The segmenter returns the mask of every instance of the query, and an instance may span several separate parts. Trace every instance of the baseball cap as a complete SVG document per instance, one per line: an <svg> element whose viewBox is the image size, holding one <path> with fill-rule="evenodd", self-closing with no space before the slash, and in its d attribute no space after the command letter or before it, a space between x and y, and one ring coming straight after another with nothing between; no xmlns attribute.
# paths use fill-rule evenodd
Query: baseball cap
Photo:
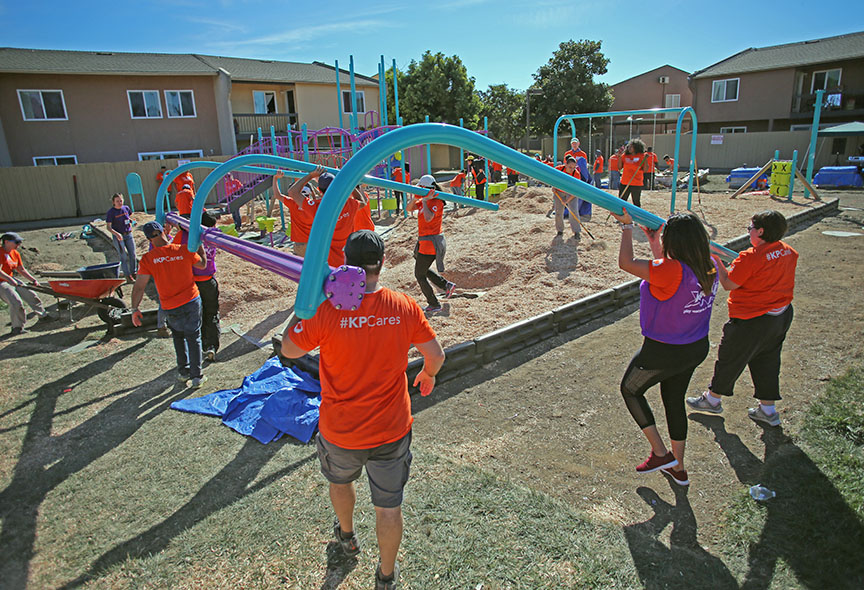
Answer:
<svg viewBox="0 0 864 590"><path fill-rule="evenodd" d="M329 186L335 178L334 174L327 172L323 172L318 178L318 186L319 190L323 192L326 191Z"/></svg>
<svg viewBox="0 0 864 590"><path fill-rule="evenodd" d="M598 149L594 151L596 152L594 153L598 154L602 154L602 150Z"/></svg>
<svg viewBox="0 0 864 590"><path fill-rule="evenodd" d="M577 137L573 137L570 143L580 143L580 141Z"/></svg>
<svg viewBox="0 0 864 590"><path fill-rule="evenodd" d="M188 184L184 184L181 190L190 189L191 189L191 186Z"/></svg>
<svg viewBox="0 0 864 590"><path fill-rule="evenodd" d="M308 185L304 185L301 189L300 193L301 193L302 196L307 197L312 197L313 193L312 189Z"/></svg>
<svg viewBox="0 0 864 590"><path fill-rule="evenodd" d="M418 186L424 188L432 188L435 183L435 178L431 175L428 174L421 176L418 182Z"/></svg>
<svg viewBox="0 0 864 590"><path fill-rule="evenodd" d="M19 234L12 232L8 232L2 235L2 240L0 240L4 242L8 240L8 241L12 241L18 244L22 244L23 240Z"/></svg>
<svg viewBox="0 0 864 590"><path fill-rule="evenodd" d="M142 230L147 238L147 239L151 239L156 237L162 234L164 230L162 225L155 221L145 223L142 227Z"/></svg>
<svg viewBox="0 0 864 590"><path fill-rule="evenodd" d="M384 248L384 243L382 239L376 232L369 230L358 230L349 235L344 250L346 263L353 266L375 265L379 264L383 260Z"/></svg>
<svg viewBox="0 0 864 590"><path fill-rule="evenodd" d="M571 161L575 163L577 161L575 157L571 155L567 155L565 159L565 162L569 162Z"/></svg>

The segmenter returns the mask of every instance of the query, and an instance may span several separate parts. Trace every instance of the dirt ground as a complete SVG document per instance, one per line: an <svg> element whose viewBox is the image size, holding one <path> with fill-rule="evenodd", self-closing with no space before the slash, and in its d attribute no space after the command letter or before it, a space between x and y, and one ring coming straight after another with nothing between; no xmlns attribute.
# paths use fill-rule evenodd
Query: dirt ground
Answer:
<svg viewBox="0 0 864 590"><path fill-rule="evenodd" d="M637 477L632 468L647 455L647 446L621 402L617 381L640 342L638 316L632 307L478 370L470 376L439 386L430 398L414 399L415 440L439 453L507 475L523 485L549 493L598 518L624 527L653 518L655 510L637 490L649 485L660 500L675 504L675 491L660 473ZM448 238L448 276L466 290L486 293L476 299L456 298L432 322L446 347L629 279L614 264L620 231L599 212L589 227L598 240L559 240L546 213L552 198L547 189L520 189L503 196L499 213L465 209L445 217L444 231ZM825 193L841 199L841 211L787 237L800 254L793 323L783 354L781 417L784 431L794 437L803 408L821 389L827 379L862 359L864 236L845 238L823 235L823 230L864 231L864 192ZM138 334L104 341L100 320L74 306L74 324L52 304L48 320L28 320L29 334L0 340L0 399L4 408L11 391L33 390L32 381L70 373L81 383L92 377L83 361L96 355L130 357L120 381L132 388L166 369L174 359L169 341ZM211 380L205 392L237 385L242 377L257 368L270 352L268 337L286 321L296 289L292 282L251 270L248 264L220 254L218 275L223 291L223 332L232 325L249 339L225 332L219 362L206 368ZM746 374L739 381L735 397L727 402L723 421L691 420L687 464L692 484L688 497L698 529L697 543L709 553L716 553L726 505L748 487L718 444L718 437L738 437L744 451L759 461L766 455L765 432L745 417L752 385ZM79 228L24 231L24 262L31 269L70 269L116 259L110 247L99 239L51 241L50 235ZM729 202L728 193L714 193L692 207L707 220L714 239L720 243L743 233L751 213L770 207L790 213L812 204L799 199L786 203L755 195ZM410 258L416 227L410 220L381 223L388 245L389 266L384 283L418 296ZM718 296L711 328L712 351L694 375L690 390L696 394L707 385L726 312L725 299ZM648 193L645 207L659 214L668 213L668 193ZM10 443L6 460L0 462L1 485L9 483L16 443ZM59 413L51 435L59 435L74 425ZM100 403L79 409L74 420L83 420L100 410ZM663 417L655 391L648 395L663 432ZM35 377L27 356L38 356L45 375ZM6 311L0 311L0 332L8 332ZM663 544L671 543L668 529L656 533ZM106 399L117 384L104 381Z"/></svg>

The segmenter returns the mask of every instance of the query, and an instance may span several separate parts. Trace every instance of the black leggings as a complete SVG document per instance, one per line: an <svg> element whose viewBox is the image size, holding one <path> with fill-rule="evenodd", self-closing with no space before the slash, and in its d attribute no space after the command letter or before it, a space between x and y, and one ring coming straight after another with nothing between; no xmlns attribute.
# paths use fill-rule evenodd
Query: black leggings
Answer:
<svg viewBox="0 0 864 590"><path fill-rule="evenodd" d="M415 277L423 293L427 300L428 305L437 307L439 302L429 282L430 281L440 288L447 289L447 281L430 268L436 259L435 255L420 254L418 251L415 255L415 267L414 271Z"/></svg>
<svg viewBox="0 0 864 590"><path fill-rule="evenodd" d="M675 441L685 441L687 433L687 423L684 399L694 369L707 357L709 346L707 337L693 343L680 345L667 344L645 338L642 346L633 357L621 381L621 392L627 407L640 429L646 428L655 424L654 417L644 396L648 389L659 382L670 438Z"/></svg>
<svg viewBox="0 0 864 590"><path fill-rule="evenodd" d="M632 194L632 201L637 207L641 207L641 193L643 189L643 185L636 185L632 184L626 187L622 182L619 186L618 194L619 198L626 201Z"/></svg>

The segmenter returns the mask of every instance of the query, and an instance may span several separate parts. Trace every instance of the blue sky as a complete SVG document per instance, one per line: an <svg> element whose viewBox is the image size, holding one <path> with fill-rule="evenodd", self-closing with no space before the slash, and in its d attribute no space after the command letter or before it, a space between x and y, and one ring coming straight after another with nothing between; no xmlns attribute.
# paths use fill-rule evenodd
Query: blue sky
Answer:
<svg viewBox="0 0 864 590"><path fill-rule="evenodd" d="M149 0L102 2L82 0L24 2L0 0L0 45L12 47L207 54L292 61L335 61L347 68L349 55L354 55L357 72L374 75L382 53L389 67L394 57L400 69L427 50L460 56L480 89L502 82L520 90L529 86L538 67L546 62L561 42L570 39L602 40L602 50L610 60L609 71L600 80L612 84L668 63L691 73L744 49L817 38L864 30L864 12L844 9L842 18L814 14L815 2L787 1L723 1L603 2L596 0L538 0L523 3L511 0L447 0L427 2L369 0L301 2L281 0Z"/></svg>

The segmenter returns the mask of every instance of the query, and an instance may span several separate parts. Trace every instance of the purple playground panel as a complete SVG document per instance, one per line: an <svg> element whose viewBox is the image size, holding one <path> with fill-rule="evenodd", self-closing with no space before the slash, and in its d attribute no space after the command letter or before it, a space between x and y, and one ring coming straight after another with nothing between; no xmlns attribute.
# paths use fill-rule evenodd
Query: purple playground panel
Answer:
<svg viewBox="0 0 864 590"><path fill-rule="evenodd" d="M207 244L295 282L299 282L303 264L303 258L230 236L215 228L202 228L202 241ZM361 268L344 265L336 269L332 269L322 286L326 299L337 309L355 310L361 304L365 291L365 271ZM168 213L165 219L166 223L171 223L189 231L189 220L174 213Z"/></svg>

